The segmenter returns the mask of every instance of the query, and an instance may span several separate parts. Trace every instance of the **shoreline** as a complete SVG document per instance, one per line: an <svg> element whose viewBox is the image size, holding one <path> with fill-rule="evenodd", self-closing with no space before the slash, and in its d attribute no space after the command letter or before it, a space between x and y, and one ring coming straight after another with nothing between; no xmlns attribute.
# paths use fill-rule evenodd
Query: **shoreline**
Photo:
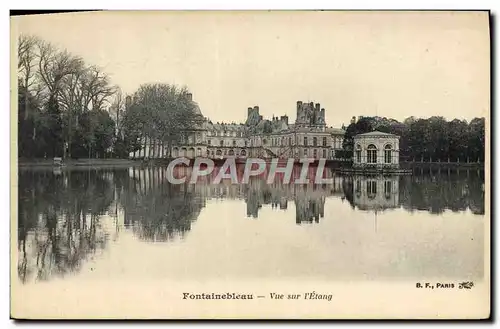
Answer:
<svg viewBox="0 0 500 329"><path fill-rule="evenodd" d="M76 168L81 167L88 168L103 168L107 167L114 168L123 167L140 166L144 164L143 160L121 159L74 159L66 160L62 166L54 165L54 160L44 159L34 159L30 160L18 160L18 168L28 169L35 168Z"/></svg>
<svg viewBox="0 0 500 329"><path fill-rule="evenodd" d="M119 159L113 158L111 159L72 159L66 160L62 166L55 165L53 160L49 159L27 159L17 160L17 166L19 169L42 168L108 168L136 167L139 166L164 166L174 159L152 159L148 161L141 159ZM414 169L474 169L484 170L484 163L461 163L435 162L431 163L421 162L400 162L400 171L406 171ZM353 171L353 168L349 167L337 166L335 161L327 160L326 167L333 167L332 169L347 171ZM215 163L223 162L223 160L215 159ZM191 162L190 166L194 165ZM316 163L310 165L314 166Z"/></svg>

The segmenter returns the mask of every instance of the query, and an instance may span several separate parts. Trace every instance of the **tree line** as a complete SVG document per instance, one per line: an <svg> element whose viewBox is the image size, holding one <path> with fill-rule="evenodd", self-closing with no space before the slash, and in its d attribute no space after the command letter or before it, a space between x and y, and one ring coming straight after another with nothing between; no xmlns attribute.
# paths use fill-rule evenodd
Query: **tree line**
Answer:
<svg viewBox="0 0 500 329"><path fill-rule="evenodd" d="M172 144L181 137L181 130L191 129L201 119L195 115L195 106L187 89L167 84L143 84L131 95L125 96L118 86L112 84L110 77L97 66L86 64L82 58L60 49L50 43L35 36L21 35L18 39L18 158L50 158L54 157L79 158L128 157L129 153L140 149L142 143L154 140L166 145Z"/></svg>
<svg viewBox="0 0 500 329"><path fill-rule="evenodd" d="M392 119L377 117L362 117L358 121L353 120L346 130L343 143L343 150L339 152L338 157L351 158L353 150L353 137L358 134L370 132L375 130L400 136L400 156L402 161L444 162L448 161L473 162L484 162L485 154L485 118L475 118L470 121L455 119L448 121L444 117L434 116L426 119L422 118L409 117L402 122Z"/></svg>

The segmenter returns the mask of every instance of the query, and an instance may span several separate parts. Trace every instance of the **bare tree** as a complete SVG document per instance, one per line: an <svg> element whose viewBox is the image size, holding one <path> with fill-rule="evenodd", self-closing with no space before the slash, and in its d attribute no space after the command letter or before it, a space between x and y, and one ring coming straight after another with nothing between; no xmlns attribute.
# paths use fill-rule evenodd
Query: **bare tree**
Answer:
<svg viewBox="0 0 500 329"><path fill-rule="evenodd" d="M35 78L37 50L35 45L40 41L36 37L27 35L21 35L18 39L18 78L19 84L23 87L24 97L24 120L27 121L30 115L30 100L31 90L36 82ZM36 126L33 124L33 129L32 140L35 140L36 136Z"/></svg>
<svg viewBox="0 0 500 329"><path fill-rule="evenodd" d="M188 133L192 133L203 124L204 119L196 109L196 105L190 98L187 88L180 88L174 85L162 84L143 84L134 95L135 105L140 107L142 115L141 118L144 128L144 139L147 139L152 147L152 155L150 147L150 155L155 156L156 142L160 142L167 150L169 157L172 145L180 141L182 135Z"/></svg>
<svg viewBox="0 0 500 329"><path fill-rule="evenodd" d="M51 44L41 40L38 44L39 51L38 72L37 72L41 82L47 90L50 96L57 98L61 85L61 83L66 76L78 72L83 66L83 61L80 57L75 57L65 50L63 51L59 51Z"/></svg>
<svg viewBox="0 0 500 329"><path fill-rule="evenodd" d="M34 80L36 67L36 61L37 53L36 44L40 41L36 37L28 35L21 35L18 39L18 75L22 85L28 89L34 84Z"/></svg>

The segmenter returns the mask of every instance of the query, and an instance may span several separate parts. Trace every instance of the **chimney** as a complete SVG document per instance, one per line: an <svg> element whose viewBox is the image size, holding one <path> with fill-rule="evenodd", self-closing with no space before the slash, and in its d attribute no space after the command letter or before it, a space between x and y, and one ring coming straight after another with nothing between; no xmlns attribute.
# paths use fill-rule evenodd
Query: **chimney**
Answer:
<svg viewBox="0 0 500 329"><path fill-rule="evenodd" d="M192 101L193 100L192 95L192 93L187 93L187 97L189 101Z"/></svg>
<svg viewBox="0 0 500 329"><path fill-rule="evenodd" d="M297 101L297 109L299 109L302 105L302 101Z"/></svg>
<svg viewBox="0 0 500 329"><path fill-rule="evenodd" d="M315 108L314 107L314 102L310 102L309 104L311 109Z"/></svg>
<svg viewBox="0 0 500 329"><path fill-rule="evenodd" d="M320 103L316 103L316 110L319 111L320 111Z"/></svg>
<svg viewBox="0 0 500 329"><path fill-rule="evenodd" d="M259 113L259 106L254 106L254 112L255 110L258 115Z"/></svg>
<svg viewBox="0 0 500 329"><path fill-rule="evenodd" d="M248 113L248 116L249 118L253 109L252 107L248 107L248 111L247 109Z"/></svg>

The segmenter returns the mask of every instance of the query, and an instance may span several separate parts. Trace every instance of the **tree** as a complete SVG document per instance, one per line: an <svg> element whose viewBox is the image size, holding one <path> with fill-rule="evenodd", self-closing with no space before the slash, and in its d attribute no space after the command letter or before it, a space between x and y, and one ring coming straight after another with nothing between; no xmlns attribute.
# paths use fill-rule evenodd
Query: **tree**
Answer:
<svg viewBox="0 0 500 329"><path fill-rule="evenodd" d="M485 158L485 118L475 118L468 124L467 143L467 152L469 157L471 161L478 161L484 162Z"/></svg>
<svg viewBox="0 0 500 329"><path fill-rule="evenodd" d="M18 39L18 56L19 114L19 143L19 156L27 157L42 156L72 156L72 148L77 132L81 130L80 119L84 112L93 110L98 111L106 110L115 91L115 87L110 84L109 77L98 68L94 66L87 66L80 57L72 55L68 51L58 49L53 45L34 36L22 35ZM32 141L28 142L29 137Z"/></svg>
<svg viewBox="0 0 500 329"><path fill-rule="evenodd" d="M170 153L172 145L179 142L184 135L184 137L202 124L204 120L200 112L197 110L196 105L191 99L187 88L180 88L174 85L162 84L142 84L134 94L131 106L126 111L124 119L124 126L131 130L125 133L129 138L139 138L141 142L145 142L152 146L149 155L155 156L157 142L159 142L170 152L166 155L171 157Z"/></svg>
<svg viewBox="0 0 500 329"><path fill-rule="evenodd" d="M356 135L373 131L372 119L368 117L364 117L354 123L352 123L348 126L344 135L343 143L342 148L343 146L343 151L342 158L352 158L353 154L354 145L354 141L353 137Z"/></svg>

